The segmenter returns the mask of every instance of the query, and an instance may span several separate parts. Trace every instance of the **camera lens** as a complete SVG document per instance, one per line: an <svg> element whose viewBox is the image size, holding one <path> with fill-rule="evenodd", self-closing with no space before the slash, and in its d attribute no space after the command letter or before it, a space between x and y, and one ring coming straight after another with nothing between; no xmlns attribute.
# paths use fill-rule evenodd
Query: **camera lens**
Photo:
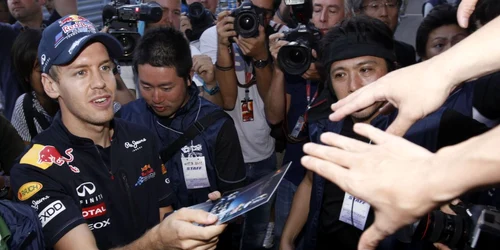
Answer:
<svg viewBox="0 0 500 250"><path fill-rule="evenodd" d="M191 18L198 19L202 19L204 14L205 14L205 10L204 6L200 3L199 2L195 2L191 4L190 4L188 8L188 13L190 17Z"/></svg>
<svg viewBox="0 0 500 250"><path fill-rule="evenodd" d="M240 18L239 23L240 27L244 30L250 30L255 24L255 20L251 17L253 16L248 15L244 15L244 16Z"/></svg>
<svg viewBox="0 0 500 250"><path fill-rule="evenodd" d="M136 43L134 38L130 36L126 35L121 35L117 37L117 38L123 47L125 57L126 56L132 54L133 51L135 47Z"/></svg>
<svg viewBox="0 0 500 250"><path fill-rule="evenodd" d="M459 247L464 246L467 241L469 230L466 218L462 218L461 216L457 216L446 214L440 211L433 211L425 217L421 219L415 229L413 236L413 240L426 240L432 242L439 242L451 247Z"/></svg>
<svg viewBox="0 0 500 250"><path fill-rule="evenodd" d="M290 45L283 46L278 53L277 59L281 69L285 72L291 75L301 75L306 72L309 68L312 60L311 52L310 48L302 44L296 44L292 45L288 44Z"/></svg>

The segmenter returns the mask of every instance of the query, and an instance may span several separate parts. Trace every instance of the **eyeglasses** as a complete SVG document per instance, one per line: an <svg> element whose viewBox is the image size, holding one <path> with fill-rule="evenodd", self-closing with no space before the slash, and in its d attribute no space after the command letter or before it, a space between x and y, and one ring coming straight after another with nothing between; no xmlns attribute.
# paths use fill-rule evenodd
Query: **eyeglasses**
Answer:
<svg viewBox="0 0 500 250"><path fill-rule="evenodd" d="M374 1L376 2L371 2L368 4L361 7L367 12L369 12L373 13L378 12L381 8L396 9L397 9L398 6L397 1L381 2L380 2Z"/></svg>

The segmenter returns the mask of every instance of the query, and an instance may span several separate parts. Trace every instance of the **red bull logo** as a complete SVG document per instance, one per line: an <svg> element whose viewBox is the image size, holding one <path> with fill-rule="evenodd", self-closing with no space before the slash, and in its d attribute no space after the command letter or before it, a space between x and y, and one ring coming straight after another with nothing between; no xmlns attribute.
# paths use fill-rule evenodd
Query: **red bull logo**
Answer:
<svg viewBox="0 0 500 250"><path fill-rule="evenodd" d="M88 21L86 18L76 15L69 15L69 16L63 19L58 21L60 26L70 22L85 21L89 22Z"/></svg>
<svg viewBox="0 0 500 250"><path fill-rule="evenodd" d="M140 174L144 177L147 176L153 172L154 172L152 168L151 168L149 164L147 165L145 165L142 169L141 167L142 173Z"/></svg>
<svg viewBox="0 0 500 250"><path fill-rule="evenodd" d="M34 144L30 150L23 156L20 162L22 164L27 164L32 165L45 170L54 164L61 166L66 163L67 164L71 163L74 159L74 156L72 154L73 150L74 149L70 148L64 151L66 156L61 155L58 151L54 146L46 145L48 146L38 144Z"/></svg>

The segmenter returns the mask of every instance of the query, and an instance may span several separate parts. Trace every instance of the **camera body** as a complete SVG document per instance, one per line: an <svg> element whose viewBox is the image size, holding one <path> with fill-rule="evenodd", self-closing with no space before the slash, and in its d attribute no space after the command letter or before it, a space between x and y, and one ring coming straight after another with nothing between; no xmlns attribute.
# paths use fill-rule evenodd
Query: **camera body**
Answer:
<svg viewBox="0 0 500 250"><path fill-rule="evenodd" d="M310 65L314 60L312 53L312 49L317 50L318 42L321 38L321 32L311 24L306 25L300 24L294 29L284 32L284 36L281 40L289 41L290 43L280 48L277 59L278 64L282 71L291 75L302 75L309 69Z"/></svg>
<svg viewBox="0 0 500 250"><path fill-rule="evenodd" d="M264 26L264 19L261 14L257 11L255 6L253 6L251 2L245 1L241 6L235 9L231 12L231 16L235 18L234 25L234 29L237 34L244 38L257 37L259 34L259 25Z"/></svg>
<svg viewBox="0 0 500 250"><path fill-rule="evenodd" d="M117 0L110 3L103 8L102 18L105 26L109 26L109 34L110 34L119 40L123 47L124 51L123 55L119 58L115 58L119 61L131 61L133 52L140 38L137 28L137 21L154 22L160 21L162 17L163 11L160 5L156 2L152 2L141 4L130 4L130 0Z"/></svg>
<svg viewBox="0 0 500 250"><path fill-rule="evenodd" d="M497 249L500 242L500 213L495 207L479 205L470 205L468 206L460 205L450 206L457 215L451 215L438 210L433 211L428 214L415 223L405 228L397 233L400 240L406 242L426 241L434 243L439 242L444 244L453 249L475 249L484 250Z"/></svg>
<svg viewBox="0 0 500 250"><path fill-rule="evenodd" d="M194 2L188 6L188 11L187 15L191 23L192 29L186 30L186 35L189 40L192 41L198 40L204 31L209 28L213 26L216 19L212 13L208 10L199 2Z"/></svg>

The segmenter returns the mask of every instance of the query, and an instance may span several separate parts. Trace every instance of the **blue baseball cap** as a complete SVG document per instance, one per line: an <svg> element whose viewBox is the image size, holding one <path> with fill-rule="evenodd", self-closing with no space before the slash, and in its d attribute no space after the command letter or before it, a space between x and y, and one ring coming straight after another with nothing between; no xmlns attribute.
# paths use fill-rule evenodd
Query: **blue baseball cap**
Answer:
<svg viewBox="0 0 500 250"><path fill-rule="evenodd" d="M48 73L52 65L64 65L70 63L90 41L100 42L106 47L111 58L117 58L121 56L123 52L123 48L119 41L109 34L97 31L93 23L83 17L76 15L68 15L61 18L45 28L42 34L42 38L38 48L38 57L41 67L42 73Z"/></svg>

